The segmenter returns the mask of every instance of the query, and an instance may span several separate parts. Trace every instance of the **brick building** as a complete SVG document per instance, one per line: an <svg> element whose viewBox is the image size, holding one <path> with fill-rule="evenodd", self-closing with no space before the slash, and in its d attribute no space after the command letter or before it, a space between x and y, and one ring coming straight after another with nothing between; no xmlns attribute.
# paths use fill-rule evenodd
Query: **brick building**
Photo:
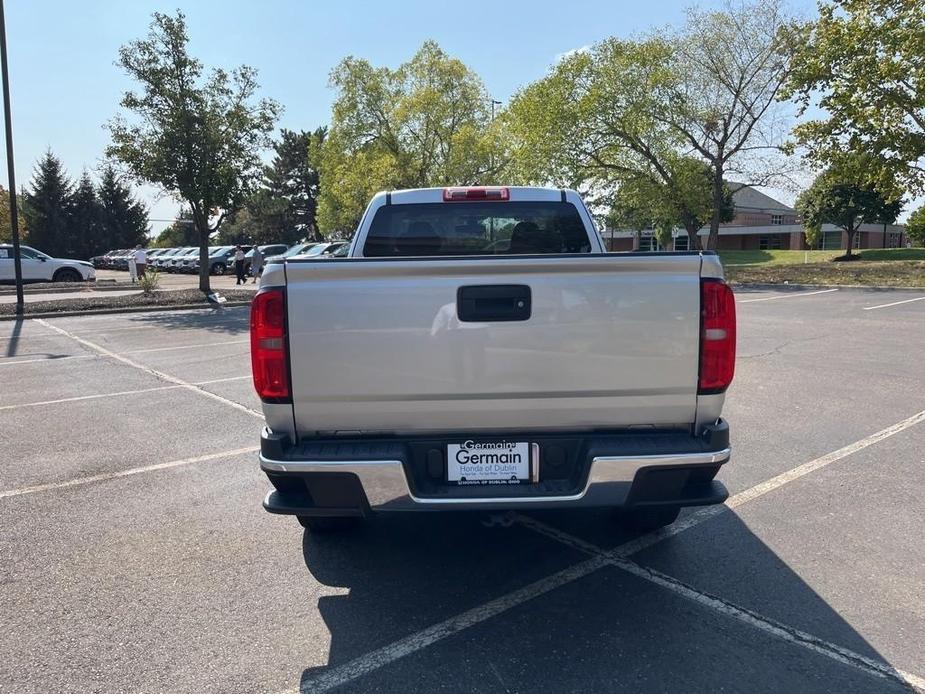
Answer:
<svg viewBox="0 0 925 694"><path fill-rule="evenodd" d="M719 250L803 250L807 248L796 210L751 187L735 183L728 183L733 192L735 216L732 221L721 225L718 246ZM905 246L907 239L903 225L863 224L855 237L855 248L892 248ZM639 237L631 231L607 229L603 234L610 249L616 251L645 250L661 250L651 230L643 231ZM847 248L847 233L833 225L825 224L819 248L835 250ZM673 248L668 250L687 250L689 238L682 228L673 231ZM704 241L709 232L708 227L700 230L699 235Z"/></svg>

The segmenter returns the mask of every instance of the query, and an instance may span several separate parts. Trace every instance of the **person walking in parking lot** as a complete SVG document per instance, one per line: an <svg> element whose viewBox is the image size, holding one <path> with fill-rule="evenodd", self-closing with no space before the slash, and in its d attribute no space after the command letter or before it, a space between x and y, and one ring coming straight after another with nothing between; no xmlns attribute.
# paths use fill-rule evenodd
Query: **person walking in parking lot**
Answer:
<svg viewBox="0 0 925 694"><path fill-rule="evenodd" d="M263 269L264 263L264 259L259 246L254 246L252 253L251 268L251 272L253 276L253 283L256 283Z"/></svg>
<svg viewBox="0 0 925 694"><path fill-rule="evenodd" d="M141 279L145 274L147 262L147 256L146 251L140 244L137 245L132 257L135 264L137 277Z"/></svg>
<svg viewBox="0 0 925 694"><path fill-rule="evenodd" d="M234 253L234 261L236 277L236 285L246 284L245 267L244 258L245 260L245 254L240 245L236 245Z"/></svg>

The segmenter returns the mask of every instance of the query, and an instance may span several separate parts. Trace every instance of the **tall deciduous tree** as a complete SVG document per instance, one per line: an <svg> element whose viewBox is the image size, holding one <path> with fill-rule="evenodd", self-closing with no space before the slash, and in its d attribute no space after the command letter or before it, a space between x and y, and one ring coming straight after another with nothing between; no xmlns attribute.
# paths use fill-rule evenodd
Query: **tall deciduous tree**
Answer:
<svg viewBox="0 0 925 694"><path fill-rule="evenodd" d="M115 168L111 165L105 165L102 170L98 194L100 205L100 239L98 252L114 248L125 248L147 243L148 225L148 212L146 206L134 197L131 190L120 178Z"/></svg>
<svg viewBox="0 0 925 694"><path fill-rule="evenodd" d="M68 230L64 240L64 253L67 257L87 259L101 252L109 251L113 246L106 247L106 241L102 233L102 211L95 186L88 172L84 170L72 196Z"/></svg>
<svg viewBox="0 0 925 694"><path fill-rule="evenodd" d="M876 166L876 159L868 156L858 156L841 162L839 166L828 169L817 177L811 186L798 196L796 207L806 227L817 227L827 223L836 225L847 233L847 257L852 255L855 236L861 224L866 223L892 224L901 211L902 203L898 200L892 200L868 181L867 172Z"/></svg>
<svg viewBox="0 0 925 694"><path fill-rule="evenodd" d="M703 158L711 168L713 207L710 222L709 248L716 248L723 212L724 182L728 174L758 185L776 182L784 168L781 146L788 120L777 99L789 73L791 59L798 35L797 25L786 13L783 0L728 0L722 10L690 9L686 24L679 30L664 37L675 46L671 54L671 70L677 77L669 89L665 113L655 113L654 117L680 136L693 153Z"/></svg>
<svg viewBox="0 0 925 694"><path fill-rule="evenodd" d="M59 159L49 149L37 163L29 187L25 192L23 210L28 231L26 239L30 245L52 256L63 255L67 247L67 238L71 212L71 199L73 184L68 178Z"/></svg>
<svg viewBox="0 0 925 694"><path fill-rule="evenodd" d="M650 177L638 177L625 180L620 186L614 208L618 220L622 218L629 228L661 231L660 242L665 247L673 229L681 226L689 237L689 248L701 249L699 231L711 218L713 212L711 171L704 162L691 158L683 158L674 163L669 182L662 182ZM724 184L720 215L721 222L731 221L735 214L732 190Z"/></svg>
<svg viewBox="0 0 925 694"><path fill-rule="evenodd" d="M137 179L154 183L182 200L190 207L199 236L200 256L200 290L210 292L208 253L210 237L219 229L227 212L238 208L261 173L260 153L269 143L269 133L275 124L280 108L273 100L255 100L258 87L255 69L243 65L230 72L216 68L204 77L202 63L189 55L186 22L183 14L179 11L174 17L155 12L148 37L131 42L120 49L118 62L139 87L139 91L125 93L120 104L134 117L131 121L119 116L108 122L113 141L106 153L122 161Z"/></svg>
<svg viewBox="0 0 925 694"><path fill-rule="evenodd" d="M435 43L427 40L411 60L395 69L375 67L365 60L348 57L333 70L330 83L337 91L330 131L322 149L319 215L322 227L328 230L353 229L373 192L387 188L416 187L493 183L506 158L501 150L500 120L492 121L491 100L481 79L459 60L449 56Z"/></svg>
<svg viewBox="0 0 925 694"><path fill-rule="evenodd" d="M675 198L684 198L694 169L687 163L693 156L709 168L710 213L704 221L710 224L709 248L715 248L723 215L727 173L754 184L770 183L781 171L782 155L776 141L782 124L776 97L786 73L794 28L776 0L768 2L730 2L723 12L691 11L687 23L677 31L659 33L639 41L611 38L559 61L547 76L516 94L508 113L513 142L515 168L524 179L572 185L607 200L622 182L641 178L674 191Z"/></svg>
<svg viewBox="0 0 925 694"><path fill-rule="evenodd" d="M821 166L837 165L842 158L854 154L873 154L882 163L868 172L867 180L892 197L900 197L904 187L919 192L925 191L925 21L925 4L920 0L824 0L819 7L819 17L809 25L797 49L783 96L795 98L804 111L815 105L826 113L826 118L814 118L798 125L795 130L798 139L807 149L812 162Z"/></svg>

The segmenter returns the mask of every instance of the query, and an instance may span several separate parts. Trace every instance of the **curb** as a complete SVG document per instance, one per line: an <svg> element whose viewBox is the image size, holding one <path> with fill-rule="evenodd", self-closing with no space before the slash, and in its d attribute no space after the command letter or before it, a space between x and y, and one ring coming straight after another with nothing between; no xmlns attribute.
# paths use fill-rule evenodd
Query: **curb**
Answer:
<svg viewBox="0 0 925 694"><path fill-rule="evenodd" d="M849 289L859 289L879 291L908 291L921 293L925 292L925 287L903 287L884 285L810 284L782 283L758 283L729 281L729 284L734 287L744 287L758 289L774 289L785 288L798 290L803 289L826 289L830 288Z"/></svg>
<svg viewBox="0 0 925 694"><path fill-rule="evenodd" d="M87 316L94 315L105 315L129 313L140 313L200 309L219 310L227 308L250 306L252 302L236 301L217 305L207 304L187 304L160 306L128 307L122 308L94 309L82 311L68 311L35 313L18 316L14 314L8 315L0 315L0 322L7 321Z"/></svg>

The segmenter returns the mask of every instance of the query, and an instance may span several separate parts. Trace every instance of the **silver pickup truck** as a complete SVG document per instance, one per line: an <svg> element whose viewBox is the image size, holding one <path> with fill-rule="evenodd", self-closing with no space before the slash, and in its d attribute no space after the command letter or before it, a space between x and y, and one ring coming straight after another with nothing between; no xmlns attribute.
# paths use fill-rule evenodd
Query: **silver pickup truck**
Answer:
<svg viewBox="0 0 925 694"><path fill-rule="evenodd" d="M719 417L735 361L735 304L717 256L711 252L607 253L582 199L572 190L517 187L476 187L381 192L370 202L345 259L290 258L267 265L251 311L252 372L266 419L259 463L274 487L263 502L268 512L295 515L303 526L317 531L336 528L383 511L613 507L635 526L649 529L673 523L681 507L722 503L728 492L714 477L730 456L728 424Z"/></svg>

